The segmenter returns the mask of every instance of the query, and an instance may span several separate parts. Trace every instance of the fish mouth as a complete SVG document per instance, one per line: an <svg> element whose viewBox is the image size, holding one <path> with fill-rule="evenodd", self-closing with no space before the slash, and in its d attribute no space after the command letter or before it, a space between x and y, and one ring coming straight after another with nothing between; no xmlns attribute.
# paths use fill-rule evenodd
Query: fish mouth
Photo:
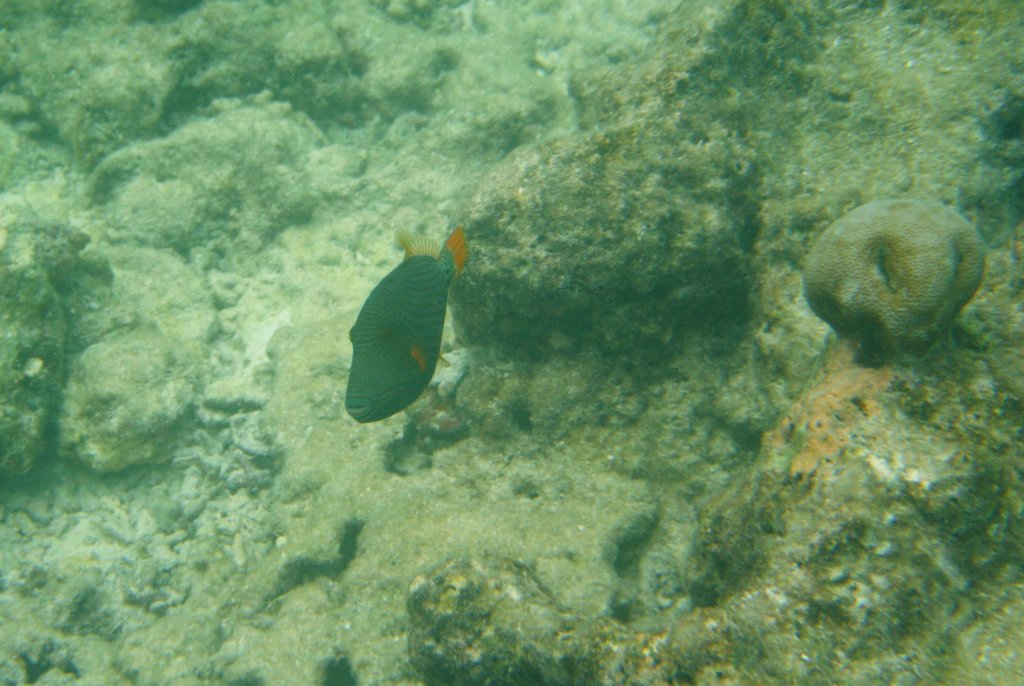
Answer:
<svg viewBox="0 0 1024 686"><path fill-rule="evenodd" d="M369 420L373 409L371 405L346 405L347 412L357 421L364 422Z"/></svg>

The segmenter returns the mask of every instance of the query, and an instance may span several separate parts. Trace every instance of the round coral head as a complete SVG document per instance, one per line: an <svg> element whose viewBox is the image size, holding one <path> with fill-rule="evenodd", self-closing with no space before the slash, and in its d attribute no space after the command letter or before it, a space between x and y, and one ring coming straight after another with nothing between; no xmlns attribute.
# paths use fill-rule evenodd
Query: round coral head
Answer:
<svg viewBox="0 0 1024 686"><path fill-rule="evenodd" d="M804 292L811 309L842 336L857 341L867 356L882 356L899 351L921 352L931 345L946 331L962 307L974 296L984 274L985 246L976 229L954 210L937 202L916 200L878 200L856 208L830 225L813 245L805 263Z"/></svg>

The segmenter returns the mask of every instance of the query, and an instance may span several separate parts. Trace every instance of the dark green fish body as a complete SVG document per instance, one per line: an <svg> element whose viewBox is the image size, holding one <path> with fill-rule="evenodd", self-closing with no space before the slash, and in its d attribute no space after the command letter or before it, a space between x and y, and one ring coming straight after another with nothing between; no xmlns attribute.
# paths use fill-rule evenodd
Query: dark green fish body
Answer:
<svg viewBox="0 0 1024 686"><path fill-rule="evenodd" d="M440 351L449 288L465 257L464 243L460 252L446 244L444 248L435 247L432 254L410 254L373 289L363 306L350 333L353 351L346 396L346 409L353 418L362 423L384 419L404 409L416 400L428 386L435 370ZM457 229L459 241L462 231Z"/></svg>

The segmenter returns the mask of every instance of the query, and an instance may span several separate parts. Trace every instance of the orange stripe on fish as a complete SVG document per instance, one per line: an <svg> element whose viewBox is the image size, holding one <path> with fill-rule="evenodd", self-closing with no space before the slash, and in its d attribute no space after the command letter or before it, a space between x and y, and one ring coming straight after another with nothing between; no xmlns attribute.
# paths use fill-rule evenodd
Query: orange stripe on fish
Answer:
<svg viewBox="0 0 1024 686"><path fill-rule="evenodd" d="M426 371L427 363L424 354L418 344L414 344L410 349L410 354L417 363L421 372Z"/></svg>

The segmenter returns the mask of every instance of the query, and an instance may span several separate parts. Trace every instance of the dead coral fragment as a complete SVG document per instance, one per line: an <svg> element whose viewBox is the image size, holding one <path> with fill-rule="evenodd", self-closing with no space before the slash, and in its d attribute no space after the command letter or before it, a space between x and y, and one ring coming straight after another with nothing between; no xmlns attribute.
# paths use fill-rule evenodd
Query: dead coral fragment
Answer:
<svg viewBox="0 0 1024 686"><path fill-rule="evenodd" d="M960 214L936 202L909 200L881 200L856 208L832 224L815 243L807 259L804 277L805 295L813 311L843 336L859 343L867 355L883 355L898 351L921 352L936 341L978 289L984 270L984 244L975 229Z"/></svg>

